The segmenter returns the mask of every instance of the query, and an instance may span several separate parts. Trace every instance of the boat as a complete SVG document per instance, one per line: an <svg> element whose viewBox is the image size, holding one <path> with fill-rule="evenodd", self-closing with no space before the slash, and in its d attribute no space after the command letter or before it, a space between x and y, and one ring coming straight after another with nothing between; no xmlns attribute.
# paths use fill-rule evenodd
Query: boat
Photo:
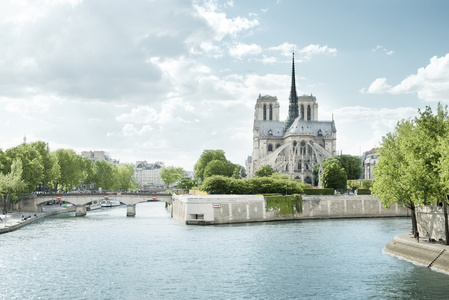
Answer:
<svg viewBox="0 0 449 300"><path fill-rule="evenodd" d="M86 206L86 209L89 211L99 209L102 207L99 201L97 200L93 200L91 203Z"/></svg>
<svg viewBox="0 0 449 300"><path fill-rule="evenodd" d="M110 207L119 206L122 204L118 201L114 200L102 200L100 203L101 207Z"/></svg>

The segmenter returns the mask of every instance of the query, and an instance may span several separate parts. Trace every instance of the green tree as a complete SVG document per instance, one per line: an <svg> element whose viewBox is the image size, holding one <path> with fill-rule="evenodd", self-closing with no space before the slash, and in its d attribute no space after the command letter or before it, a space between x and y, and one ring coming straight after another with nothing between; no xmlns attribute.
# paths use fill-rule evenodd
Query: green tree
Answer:
<svg viewBox="0 0 449 300"><path fill-rule="evenodd" d="M207 165L204 171L203 176L204 179L211 176L216 175L222 175L227 177L231 177L230 176L231 167L227 161L213 160L207 164Z"/></svg>
<svg viewBox="0 0 449 300"><path fill-rule="evenodd" d="M182 177L179 184L179 188L184 189L192 189L196 184L196 182L189 177Z"/></svg>
<svg viewBox="0 0 449 300"><path fill-rule="evenodd" d="M347 176L345 170L340 165L340 164L335 163L331 163L324 168L323 173L322 179L323 181L323 186L326 188L342 189L346 188Z"/></svg>
<svg viewBox="0 0 449 300"><path fill-rule="evenodd" d="M261 166L256 170L255 175L258 177L270 177L276 171L270 166L272 165L264 165L262 166Z"/></svg>
<svg viewBox="0 0 449 300"><path fill-rule="evenodd" d="M77 162L77 154L73 150L69 149L59 149L54 152L56 157L57 163L59 166L59 176L56 181L54 185L57 190L71 191L75 186L79 185L80 181L80 174L82 171L79 164Z"/></svg>
<svg viewBox="0 0 449 300"><path fill-rule="evenodd" d="M372 189L373 193L385 207L389 207L392 203L402 203L412 211L412 230L416 237L417 229L415 204L435 204L445 198L446 191L444 177L444 167L440 166L443 160L440 144L442 139L447 139L448 119L447 109L443 109L439 103L437 113L433 115L431 108L427 106L425 111L418 110L419 116L412 120L403 120L398 123L394 132L383 137L381 146L379 150L380 158L374 170L375 180Z"/></svg>
<svg viewBox="0 0 449 300"><path fill-rule="evenodd" d="M26 187L26 185L22 178L23 169L22 168L22 163L19 157L13 160L11 167L11 171L6 174L0 173L0 196L2 200L3 204L3 210L6 215L8 203L12 202L14 203L21 199L21 195Z"/></svg>
<svg viewBox="0 0 449 300"><path fill-rule="evenodd" d="M115 166L116 175L115 190L126 191L130 190L134 190L137 186L137 184L133 176L134 172L134 168L132 164L121 164Z"/></svg>
<svg viewBox="0 0 449 300"><path fill-rule="evenodd" d="M336 163L340 165L340 160L336 157L330 157L322 160L320 164L319 164L314 165L313 170L313 174L315 178L315 182L318 183L319 181L319 171L320 165L321 163L321 167L323 171L324 170L326 166L332 163Z"/></svg>
<svg viewBox="0 0 449 300"><path fill-rule="evenodd" d="M38 185L43 179L43 174L44 168L42 164L42 158L38 151L30 144L23 144L9 149L5 152L6 156L6 166L4 166L4 172L9 173L11 170L12 162L17 159L21 159L23 172L22 173L22 178L26 185L23 191L25 193L30 193L34 191Z"/></svg>
<svg viewBox="0 0 449 300"><path fill-rule="evenodd" d="M359 179L362 172L362 166L361 159L357 156L353 156L344 154L337 157L340 162L341 166L343 167L347 175L347 179L350 180Z"/></svg>
<svg viewBox="0 0 449 300"><path fill-rule="evenodd" d="M159 174L164 183L168 186L167 187L168 189L171 184L178 182L176 181L180 181L184 174L184 170L183 169L179 167L169 166L170 167L166 167L162 168Z"/></svg>
<svg viewBox="0 0 449 300"><path fill-rule="evenodd" d="M41 159L41 163L43 167L43 175L41 185L42 183L42 189L51 188L55 185L54 184L58 177L59 171L59 167L57 163L56 157L51 153L48 146L49 145L42 141L38 141L36 142L30 143L30 146L34 148L40 155Z"/></svg>
<svg viewBox="0 0 449 300"><path fill-rule="evenodd" d="M222 150L204 150L194 167L194 170L195 178L197 178L201 181L203 181L205 177L204 178L204 173L208 163L214 160L218 160L220 161L227 162L227 160L225 156L225 152Z"/></svg>
<svg viewBox="0 0 449 300"><path fill-rule="evenodd" d="M118 175L117 173L116 166L112 163L105 160L99 160L95 162L95 186L105 191L112 191L117 184L117 179Z"/></svg>

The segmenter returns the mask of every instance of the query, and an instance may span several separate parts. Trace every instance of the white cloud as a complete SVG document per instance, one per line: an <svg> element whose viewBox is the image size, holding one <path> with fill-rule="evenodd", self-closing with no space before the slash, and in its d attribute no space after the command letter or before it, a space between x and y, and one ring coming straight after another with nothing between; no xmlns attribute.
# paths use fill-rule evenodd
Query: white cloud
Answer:
<svg viewBox="0 0 449 300"><path fill-rule="evenodd" d="M425 67L418 69L416 74L410 75L399 84L395 86L387 84L386 78L378 78L372 83L368 89L362 89L361 91L365 93L378 93L401 94L417 94L418 98L427 101L432 101L449 102L449 53L442 57L435 56L430 59L430 63Z"/></svg>
<svg viewBox="0 0 449 300"><path fill-rule="evenodd" d="M274 47L271 47L267 50L275 51L279 51L284 56L290 56L294 51L300 59L309 60L313 57L312 56L320 54L331 55L336 55L338 49L330 48L326 45L322 46L315 44L311 44L301 49L297 50L297 45L286 42L282 44Z"/></svg>
<svg viewBox="0 0 449 300"><path fill-rule="evenodd" d="M337 129L337 140L339 147L343 148L344 153L357 155L372 148L380 145L383 136L390 132L393 132L398 121L405 119L411 118L417 115L417 109L410 107L402 107L390 109L386 108L377 108L357 106L344 107L334 110L334 117Z"/></svg>
<svg viewBox="0 0 449 300"><path fill-rule="evenodd" d="M227 35L235 36L239 32L253 28L259 25L259 21L256 19L250 20L243 17L227 18L226 13L220 12L218 6L217 1L210 0L206 2L203 6L198 5L194 5L195 8L199 16L205 20L213 31L214 35L213 36L215 40L221 40Z"/></svg>
<svg viewBox="0 0 449 300"><path fill-rule="evenodd" d="M258 45L254 44L237 44L229 49L229 54L234 57L241 59L243 56L256 55L260 54L262 52L262 48Z"/></svg>
<svg viewBox="0 0 449 300"><path fill-rule="evenodd" d="M378 45L373 49L372 50L373 52L380 51L381 51L387 55L391 55L394 54L394 51L385 49L382 45Z"/></svg>

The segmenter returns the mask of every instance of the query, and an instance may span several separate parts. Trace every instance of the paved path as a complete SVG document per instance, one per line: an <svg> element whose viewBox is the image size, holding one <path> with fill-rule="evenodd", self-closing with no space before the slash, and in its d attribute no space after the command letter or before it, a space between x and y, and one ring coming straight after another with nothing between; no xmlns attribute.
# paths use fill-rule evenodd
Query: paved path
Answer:
<svg viewBox="0 0 449 300"><path fill-rule="evenodd" d="M12 231L17 229L32 222L45 217L56 214L74 211L74 206L70 204L63 204L62 206L56 205L45 205L43 208L44 212L13 212L6 215L0 214L1 221L0 222L0 234ZM28 219L24 220L24 217Z"/></svg>

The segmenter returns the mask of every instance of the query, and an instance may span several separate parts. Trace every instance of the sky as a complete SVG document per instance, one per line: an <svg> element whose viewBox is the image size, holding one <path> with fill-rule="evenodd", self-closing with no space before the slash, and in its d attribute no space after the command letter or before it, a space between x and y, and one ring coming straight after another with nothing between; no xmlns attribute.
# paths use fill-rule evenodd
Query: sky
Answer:
<svg viewBox="0 0 449 300"><path fill-rule="evenodd" d="M29 142L41 140L49 143L51 152L61 148L83 151L105 151L123 163L164 161L166 166L178 166L190 171L205 149L223 149L231 162L242 165L251 153L254 109L259 94L278 96L281 120L287 117L291 75L292 52L295 52L296 85L298 93L316 96L319 107L318 119L322 121L335 120L337 132L337 150L344 154L358 155L380 145L382 137L393 130L399 120L416 117L419 109L449 103L449 41L447 37L449 0L366 0L314 1L292 0L226 1L200 0L1 0L0 5L0 147L3 151L21 144L24 138Z"/></svg>

